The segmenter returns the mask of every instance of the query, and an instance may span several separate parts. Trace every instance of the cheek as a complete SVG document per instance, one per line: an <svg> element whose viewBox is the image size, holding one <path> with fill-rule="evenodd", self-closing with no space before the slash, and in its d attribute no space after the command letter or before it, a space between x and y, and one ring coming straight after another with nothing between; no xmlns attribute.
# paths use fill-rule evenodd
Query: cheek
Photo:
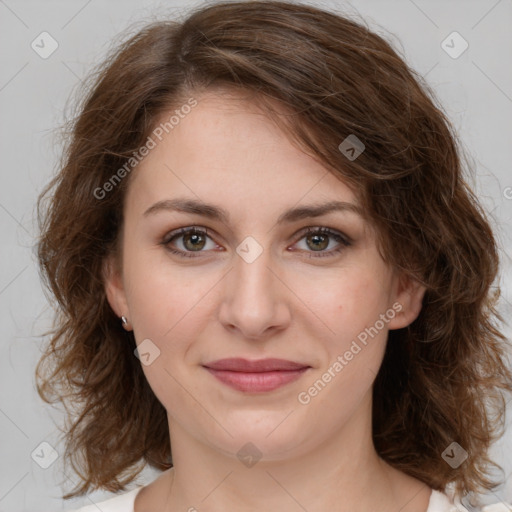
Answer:
<svg viewBox="0 0 512 512"><path fill-rule="evenodd" d="M189 370L187 354L194 340L198 338L202 327L199 318L208 318L206 311L207 301L201 299L212 285L207 280L191 278L190 272L183 272L176 266L172 267L158 256L139 253L125 259L125 266L127 277L127 293L132 323L141 365L146 378L155 395L168 411L193 409L194 404L190 403L180 383L187 382L187 390L195 396L196 392L194 381L187 380L187 374ZM149 354L148 359L144 357L145 352Z"/></svg>
<svg viewBox="0 0 512 512"><path fill-rule="evenodd" d="M373 325L381 313L385 313L388 306L389 289L382 281L382 276L368 271L367 268L353 267L341 269L334 278L332 272L320 279L313 280L305 277L300 289L304 291L305 301L312 311L330 328L331 334L341 336L344 340L355 336L366 327ZM314 287L310 284L314 281Z"/></svg>
<svg viewBox="0 0 512 512"><path fill-rule="evenodd" d="M212 276L203 275L190 269L185 269L171 263L163 250L153 248L149 251L133 251L126 259L125 270L128 277L127 290L129 306L132 315L133 323L145 337L152 336L159 338L166 338L179 324L188 322L190 315L197 315L201 310L201 303L211 286Z"/></svg>

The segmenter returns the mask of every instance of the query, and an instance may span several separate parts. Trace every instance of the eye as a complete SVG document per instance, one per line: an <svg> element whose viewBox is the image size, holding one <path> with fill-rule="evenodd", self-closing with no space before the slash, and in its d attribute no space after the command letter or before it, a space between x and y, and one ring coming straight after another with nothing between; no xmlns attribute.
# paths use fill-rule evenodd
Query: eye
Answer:
<svg viewBox="0 0 512 512"><path fill-rule="evenodd" d="M347 247L351 245L351 240L346 236L329 228L321 227L308 227L305 233L302 231L302 236L299 241L305 240L306 249L304 250L312 249L312 254L308 257L324 257L336 255ZM331 239L338 243L338 246L328 251L325 251L330 244Z"/></svg>
<svg viewBox="0 0 512 512"><path fill-rule="evenodd" d="M179 256L188 257L196 257L195 252L203 252L202 248L213 249L217 246L213 243L213 247L207 247L207 239L211 240L206 229L195 227L189 227L187 228L181 228L168 234L165 238L162 243L170 252ZM175 249L172 244L173 241L182 239L180 244L184 249Z"/></svg>
<svg viewBox="0 0 512 512"><path fill-rule="evenodd" d="M206 252L202 249L209 250L214 250L217 246L208 234L207 229L193 226L189 227L183 228L170 232L161 243L168 251L181 257L198 257L197 253ZM301 232L299 240L295 245L304 240L306 247L299 250L303 251L310 252L309 257L324 257L336 255L351 244L350 238L337 231L324 227L309 227ZM338 246L328 251L326 251L332 241L336 242ZM212 243L208 248L208 239ZM181 246L181 248L176 248L176 245ZM296 249L291 249L292 253Z"/></svg>

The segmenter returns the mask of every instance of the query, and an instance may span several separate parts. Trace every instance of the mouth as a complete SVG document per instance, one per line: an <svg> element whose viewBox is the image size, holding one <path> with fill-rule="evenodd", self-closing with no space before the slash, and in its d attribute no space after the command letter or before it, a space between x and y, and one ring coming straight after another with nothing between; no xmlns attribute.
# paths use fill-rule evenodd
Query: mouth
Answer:
<svg viewBox="0 0 512 512"><path fill-rule="evenodd" d="M224 384L229 386L237 390L247 392L268 392L281 387L298 379L311 367L301 363L280 359L267 359L252 361L241 358L231 358L229 359L222 359L203 365L211 374Z"/></svg>

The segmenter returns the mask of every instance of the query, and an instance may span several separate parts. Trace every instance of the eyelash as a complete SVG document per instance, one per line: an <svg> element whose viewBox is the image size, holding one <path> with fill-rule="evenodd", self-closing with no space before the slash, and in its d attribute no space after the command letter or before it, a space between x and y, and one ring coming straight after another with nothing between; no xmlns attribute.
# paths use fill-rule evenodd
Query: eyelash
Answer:
<svg viewBox="0 0 512 512"><path fill-rule="evenodd" d="M337 255L347 247L351 245L351 241L340 233L329 228L323 227L308 227L305 231L301 231L300 236L296 243L311 234L318 234L327 235L331 237L340 244L338 247L329 251L311 251L312 257L325 257ZM192 227L188 227L173 231L167 234L163 241L161 243L168 251L181 257L186 257L190 258L199 257L194 254L194 252L200 253L206 251L183 251L172 248L171 243L175 239L188 234L197 234L210 237L206 228Z"/></svg>

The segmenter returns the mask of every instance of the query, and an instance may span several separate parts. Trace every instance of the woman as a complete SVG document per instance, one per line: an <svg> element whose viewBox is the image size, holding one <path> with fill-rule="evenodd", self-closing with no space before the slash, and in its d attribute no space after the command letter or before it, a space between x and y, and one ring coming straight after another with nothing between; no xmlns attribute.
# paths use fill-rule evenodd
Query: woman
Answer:
<svg viewBox="0 0 512 512"><path fill-rule="evenodd" d="M73 124L61 171L40 197L51 194L48 210L42 213L39 259L46 281L58 302L59 318L46 353L36 370L40 396L76 407L66 437L66 459L83 481L66 499L97 488L123 492L147 463L163 472L155 481L97 505L104 511L166 511L369 510L413 512L462 510L461 498L497 487L489 475L488 447L501 433L504 405L502 392L512 390L492 287L498 268L498 253L491 227L465 179L453 129L426 85L381 37L349 19L303 4L257 1L213 4L195 11L181 23L167 21L150 24L118 49L99 70ZM52 372L43 365L53 360Z"/></svg>

